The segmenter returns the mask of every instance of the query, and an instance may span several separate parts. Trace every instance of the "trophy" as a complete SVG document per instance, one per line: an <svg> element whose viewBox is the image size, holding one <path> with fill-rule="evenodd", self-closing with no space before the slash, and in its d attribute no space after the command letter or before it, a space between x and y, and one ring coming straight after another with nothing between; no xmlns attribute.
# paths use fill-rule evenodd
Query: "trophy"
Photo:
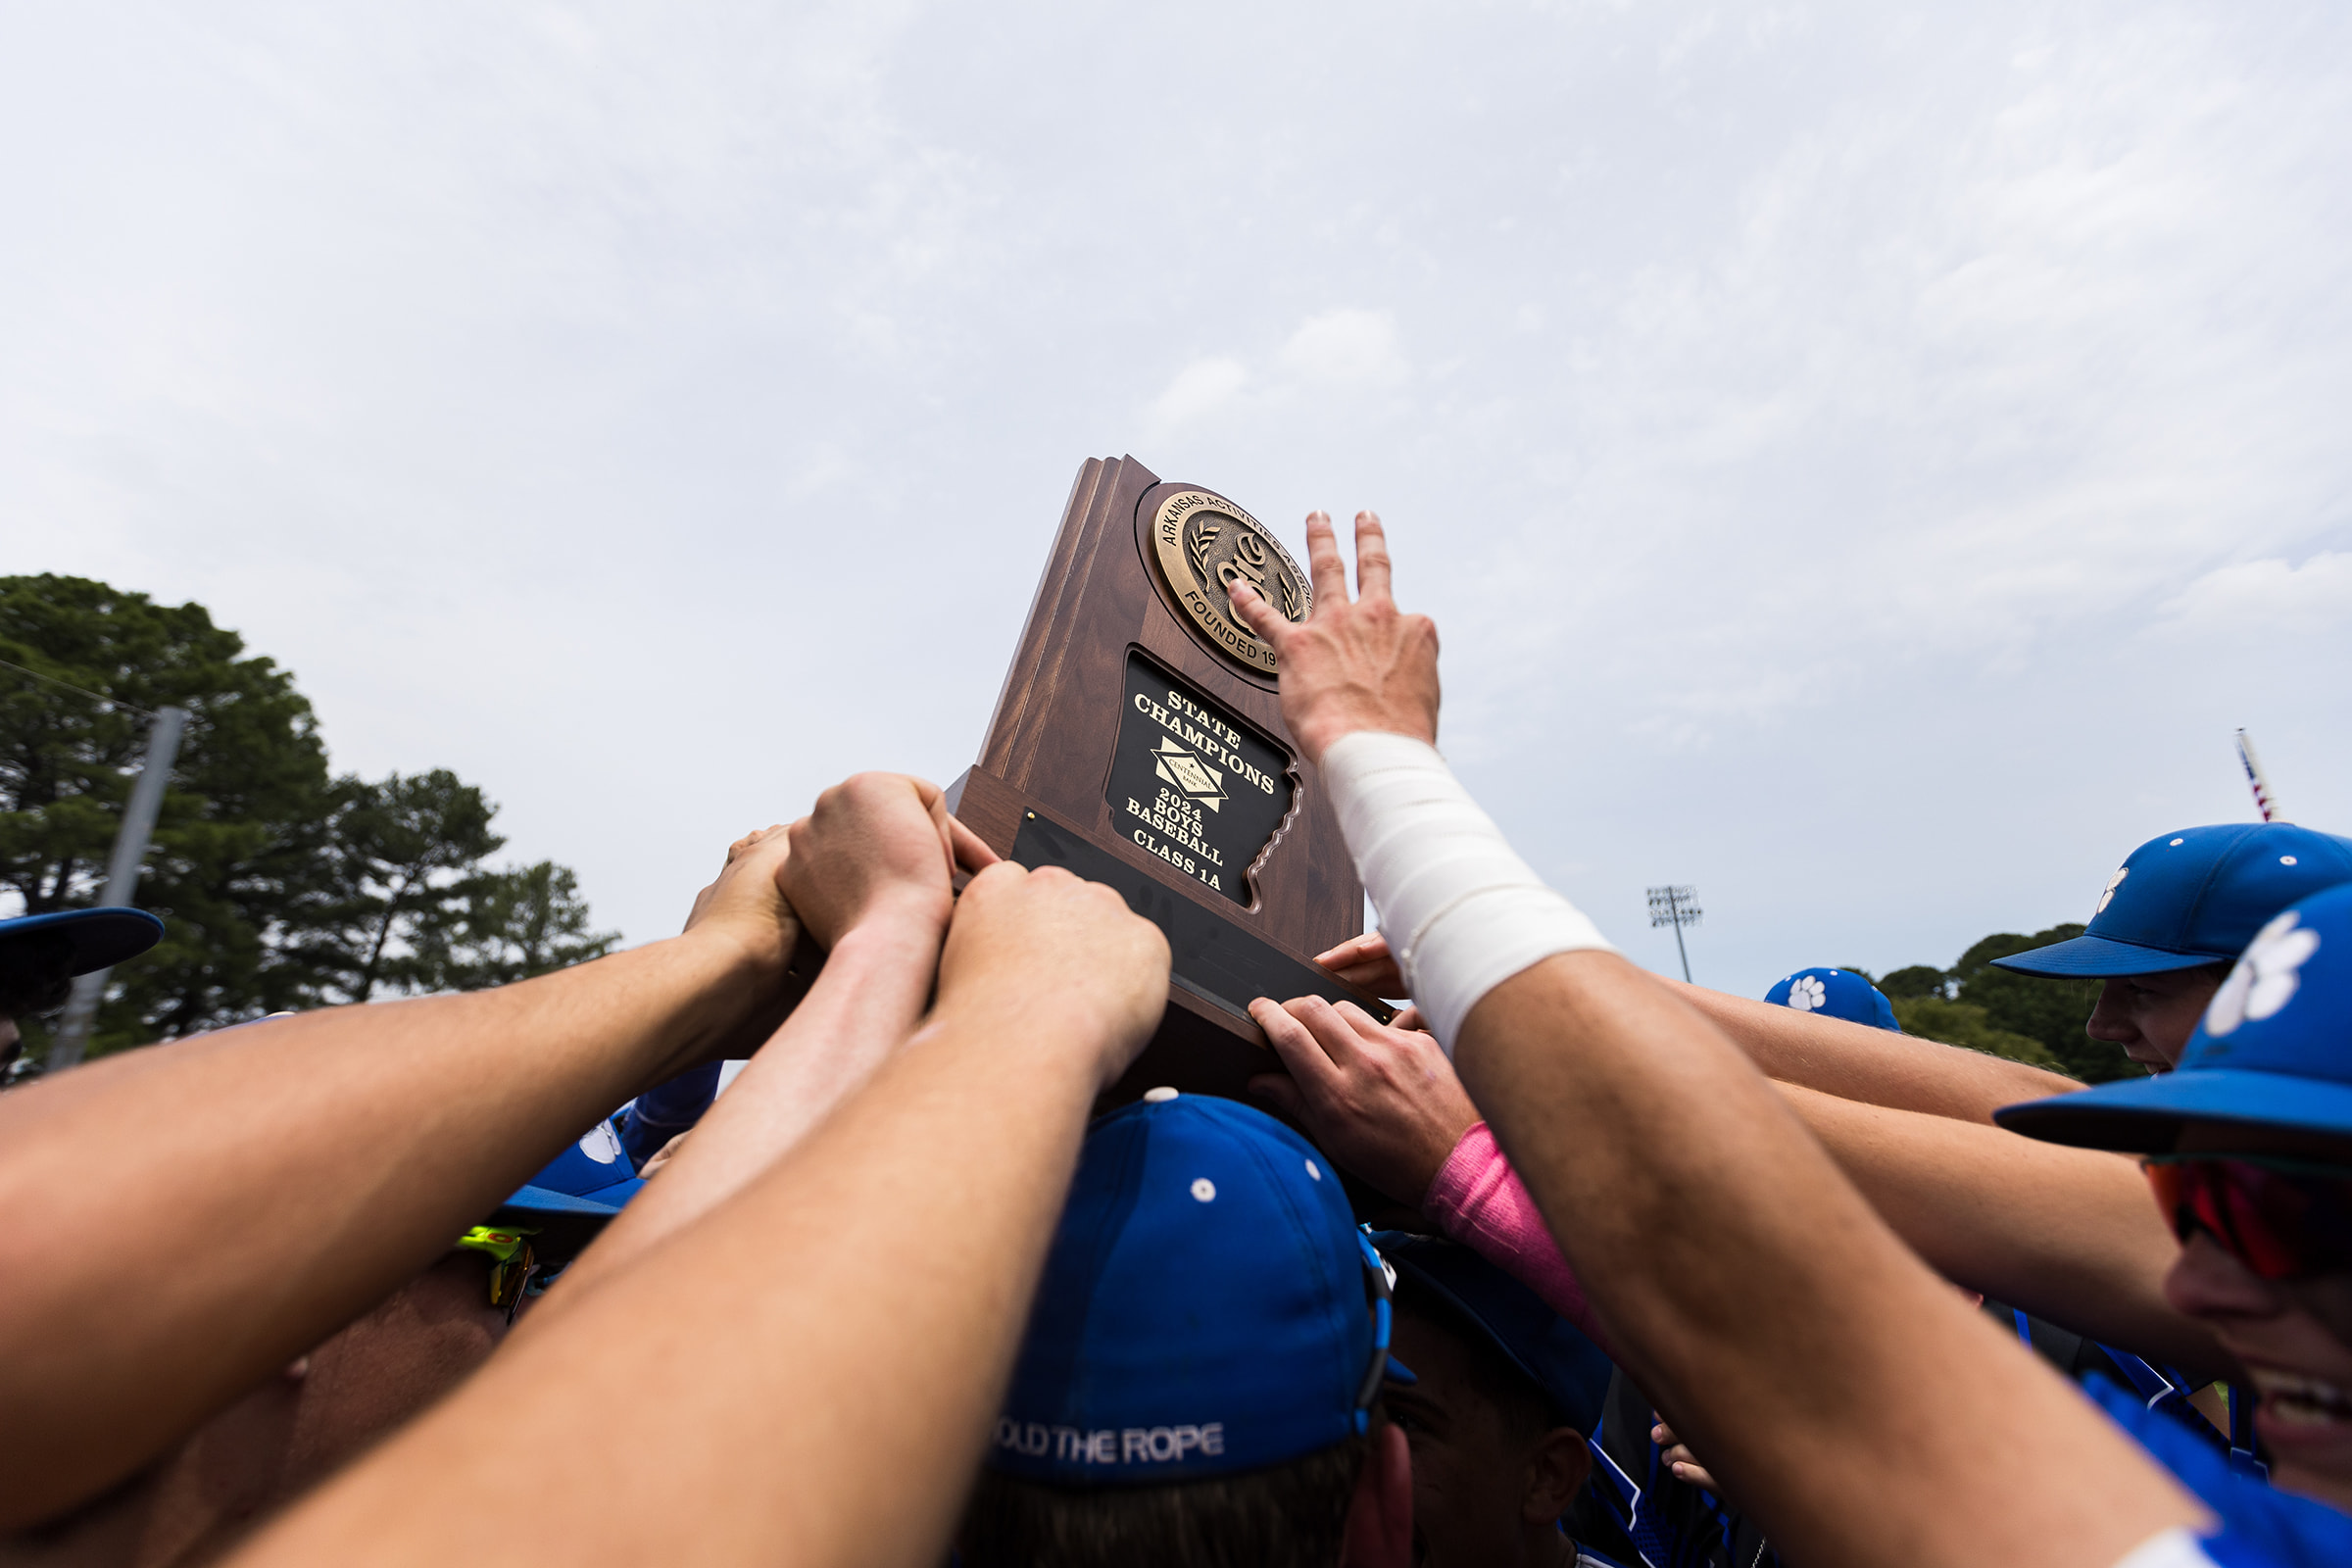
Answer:
<svg viewBox="0 0 2352 1568"><path fill-rule="evenodd" d="M1230 584L1245 579L1294 622L1312 608L1309 576L1265 527L1236 503L1203 486L1163 482L1132 458L1088 461L1079 471L977 762L948 789L948 807L999 854L1032 868L1054 864L1114 889L1167 936L1173 960L1168 1005L1152 1043L1097 1108L1126 1103L1156 1085L1240 1099L1250 1075L1282 1068L1246 1007L1253 997L1351 1000L1385 1022L1393 1009L1317 966L1310 956L1359 932L1363 896L1330 803L1280 715L1274 655L1232 615Z"/></svg>

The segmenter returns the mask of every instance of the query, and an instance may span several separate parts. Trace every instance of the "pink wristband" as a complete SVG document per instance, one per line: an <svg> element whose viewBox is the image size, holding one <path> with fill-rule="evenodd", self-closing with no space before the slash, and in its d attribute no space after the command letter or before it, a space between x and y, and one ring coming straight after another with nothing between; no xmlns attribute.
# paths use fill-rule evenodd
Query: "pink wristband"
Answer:
<svg viewBox="0 0 2352 1568"><path fill-rule="evenodd" d="M1605 1351L1613 1354L1611 1344L1527 1189L1509 1163L1483 1120L1468 1128L1432 1183L1422 1205L1424 1213L1451 1240L1468 1247L1533 1290L1548 1306L1575 1325Z"/></svg>

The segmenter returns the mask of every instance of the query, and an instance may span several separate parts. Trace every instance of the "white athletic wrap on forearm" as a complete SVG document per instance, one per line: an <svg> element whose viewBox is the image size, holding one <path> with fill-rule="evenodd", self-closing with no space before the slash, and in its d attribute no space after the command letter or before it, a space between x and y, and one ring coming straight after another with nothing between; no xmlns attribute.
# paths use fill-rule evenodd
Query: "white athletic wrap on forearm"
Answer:
<svg viewBox="0 0 2352 1568"><path fill-rule="evenodd" d="M1544 883L1511 849L1496 824L1472 801L1434 747L1403 735L1367 731L1348 734L1327 749L1321 766L1344 835L1408 990L1440 1044L1450 1055L1462 1020L1490 990L1557 952L1616 951L1586 915Z"/></svg>

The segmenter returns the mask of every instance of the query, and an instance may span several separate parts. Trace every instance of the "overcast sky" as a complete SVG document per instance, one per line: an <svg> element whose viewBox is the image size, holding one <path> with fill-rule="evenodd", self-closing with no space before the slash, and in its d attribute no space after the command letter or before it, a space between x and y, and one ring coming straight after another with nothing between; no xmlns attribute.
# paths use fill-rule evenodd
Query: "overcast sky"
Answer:
<svg viewBox="0 0 2352 1568"><path fill-rule="evenodd" d="M1533 861L1644 963L1672 967L1672 940L1644 923L1646 884L1697 885L1696 978L1753 994L1795 965L1948 963L1979 935L2082 918L2122 855L2160 830L2252 815L2230 731L2251 728L2289 816L2351 827L2352 180L2352 16L2338 5L1836 5L731 7L13 5L0 14L0 570L75 572L211 611L298 674L340 769L454 768L497 799L514 853L576 865L601 920L641 941L669 932L729 839L861 766L952 777L972 760L1076 466L1111 454L1228 492L1299 546L1310 507L1388 518L1403 601L1445 635L1446 750Z"/></svg>

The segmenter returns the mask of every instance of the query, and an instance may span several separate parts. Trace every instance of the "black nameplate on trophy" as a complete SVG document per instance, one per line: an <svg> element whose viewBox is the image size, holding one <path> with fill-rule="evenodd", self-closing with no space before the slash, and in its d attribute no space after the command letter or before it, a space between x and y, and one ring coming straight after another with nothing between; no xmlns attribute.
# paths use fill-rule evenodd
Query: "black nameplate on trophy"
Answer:
<svg viewBox="0 0 2352 1568"><path fill-rule="evenodd" d="M1288 757L1225 708L1132 648L1126 658L1125 696L1105 795L1113 827L1123 837L1213 891L1246 907L1255 902L1248 873L1293 808L1295 789Z"/></svg>
<svg viewBox="0 0 2352 1568"><path fill-rule="evenodd" d="M1258 996L1284 1000L1308 995L1357 1003L1384 1023L1393 1019L1394 1009L1340 982L1319 967L1299 961L1183 898L1129 863L1030 810L1023 813L1010 858L1032 869L1053 864L1118 891L1133 910L1160 928L1170 944L1174 982L1190 993L1246 1020L1248 1004Z"/></svg>

